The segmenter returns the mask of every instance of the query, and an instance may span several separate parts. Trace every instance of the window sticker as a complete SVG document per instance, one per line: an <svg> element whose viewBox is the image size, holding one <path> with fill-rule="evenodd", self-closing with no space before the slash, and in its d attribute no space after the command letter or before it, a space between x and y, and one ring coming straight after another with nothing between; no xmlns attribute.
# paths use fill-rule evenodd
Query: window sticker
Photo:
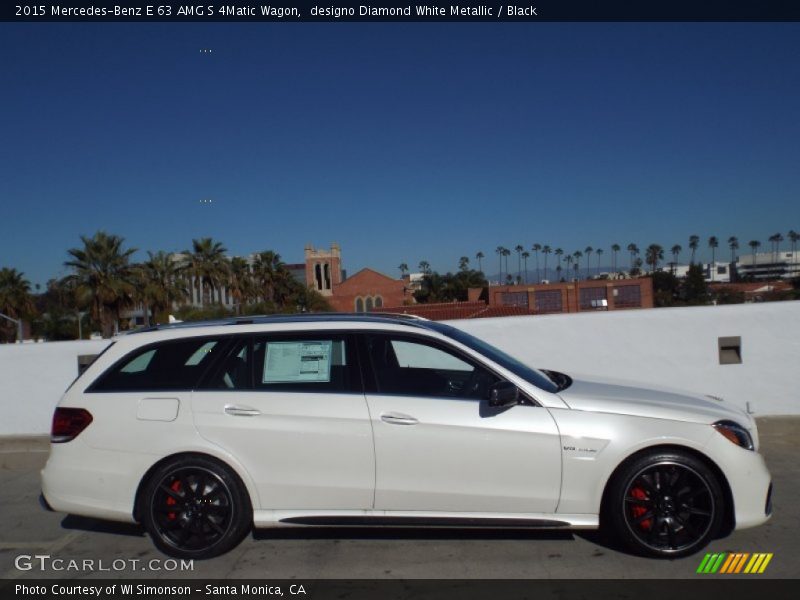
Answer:
<svg viewBox="0 0 800 600"><path fill-rule="evenodd" d="M268 342L266 350L262 383L319 382L331 382L331 371L332 341L326 341L276 342Z"/></svg>

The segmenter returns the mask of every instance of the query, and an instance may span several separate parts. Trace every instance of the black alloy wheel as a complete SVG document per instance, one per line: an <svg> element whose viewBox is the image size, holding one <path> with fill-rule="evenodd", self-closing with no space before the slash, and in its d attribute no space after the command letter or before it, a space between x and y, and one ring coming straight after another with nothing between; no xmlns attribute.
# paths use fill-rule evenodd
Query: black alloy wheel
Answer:
<svg viewBox="0 0 800 600"><path fill-rule="evenodd" d="M615 531L631 549L640 554L659 557L676 557L688 555L702 548L720 531L724 514L724 496L714 473L702 462L689 454L677 453L646 454L623 469L612 485L609 507Z"/></svg>
<svg viewBox="0 0 800 600"><path fill-rule="evenodd" d="M163 465L150 478L144 492L143 523L156 546L165 553L175 557L204 559L219 555L235 547L248 532L252 524L252 511L249 500L239 479L226 467L207 457L183 457Z"/></svg>

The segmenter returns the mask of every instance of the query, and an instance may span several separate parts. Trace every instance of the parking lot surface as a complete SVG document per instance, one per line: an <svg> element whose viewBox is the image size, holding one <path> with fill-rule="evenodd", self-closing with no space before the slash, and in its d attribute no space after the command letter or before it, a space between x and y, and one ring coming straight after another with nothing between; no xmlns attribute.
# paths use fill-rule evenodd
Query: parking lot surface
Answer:
<svg viewBox="0 0 800 600"><path fill-rule="evenodd" d="M470 578L503 579L530 578L701 578L695 572L705 552L774 553L765 573L756 577L799 578L800 564L797 557L800 546L800 417L773 417L759 419L762 450L772 474L774 485L774 517L764 526L736 532L715 541L703 552L683 559L655 560L632 556L592 532L538 532L514 530L312 528L258 530L227 556L197 562L184 570L155 549L140 528L48 512L39 505L39 472L47 457L47 440L31 438L0 438L0 579L81 578L242 578L253 579Z"/></svg>

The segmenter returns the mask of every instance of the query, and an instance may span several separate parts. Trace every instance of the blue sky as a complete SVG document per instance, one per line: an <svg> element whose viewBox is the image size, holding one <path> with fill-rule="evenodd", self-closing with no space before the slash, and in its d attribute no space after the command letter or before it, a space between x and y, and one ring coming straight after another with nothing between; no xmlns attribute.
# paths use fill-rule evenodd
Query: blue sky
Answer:
<svg viewBox="0 0 800 600"><path fill-rule="evenodd" d="M350 274L367 265L396 276L398 264L426 260L439 271L456 269L459 256L485 252L487 272L496 272L495 246L546 244L571 252L580 249L630 243L688 246L688 235L707 237L737 235L746 253L746 242L800 227L800 24L476 24L380 23L266 24L1 24L0 29L0 265L21 269L35 284L65 273L66 249L79 245L79 235L102 229L125 237L129 244L143 250L181 250L203 235L221 240L234 255L273 248L288 262L302 262L303 245L339 242Z"/></svg>

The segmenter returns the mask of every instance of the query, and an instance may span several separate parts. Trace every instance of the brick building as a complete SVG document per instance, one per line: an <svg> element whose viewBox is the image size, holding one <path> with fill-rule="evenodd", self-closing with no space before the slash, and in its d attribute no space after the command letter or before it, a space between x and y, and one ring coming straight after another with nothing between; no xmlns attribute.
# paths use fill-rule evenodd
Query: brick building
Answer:
<svg viewBox="0 0 800 600"><path fill-rule="evenodd" d="M327 299L335 311L344 312L369 312L376 308L380 308L384 306L400 306L414 302L411 292L407 289L405 280L399 279L394 279L366 267L333 288L332 293Z"/></svg>
<svg viewBox="0 0 800 600"><path fill-rule="evenodd" d="M488 303L490 307L514 307L524 309L530 314L567 313L638 308L654 308L652 281L649 277L623 280L593 280L548 284L526 285L494 286L488 288Z"/></svg>
<svg viewBox="0 0 800 600"><path fill-rule="evenodd" d="M500 286L492 286L483 289L475 288L469 290L469 301L431 304L416 304L412 306L387 305L374 311L412 314L433 320L446 320L466 318L480 318L524 315L616 310L638 308L652 308L654 304L651 278L622 280L595 280L549 284Z"/></svg>
<svg viewBox="0 0 800 600"><path fill-rule="evenodd" d="M333 295L335 286L341 284L345 277L341 264L341 251L338 244L332 243L330 250L317 250L310 244L305 246L305 275L307 285L324 296L329 297Z"/></svg>
<svg viewBox="0 0 800 600"><path fill-rule="evenodd" d="M348 278L342 267L340 247L335 242L328 250L318 250L309 245L305 249L305 273L307 285L324 296L334 310L338 312L366 312L385 306L399 306L415 302L406 280L392 278L367 267Z"/></svg>

